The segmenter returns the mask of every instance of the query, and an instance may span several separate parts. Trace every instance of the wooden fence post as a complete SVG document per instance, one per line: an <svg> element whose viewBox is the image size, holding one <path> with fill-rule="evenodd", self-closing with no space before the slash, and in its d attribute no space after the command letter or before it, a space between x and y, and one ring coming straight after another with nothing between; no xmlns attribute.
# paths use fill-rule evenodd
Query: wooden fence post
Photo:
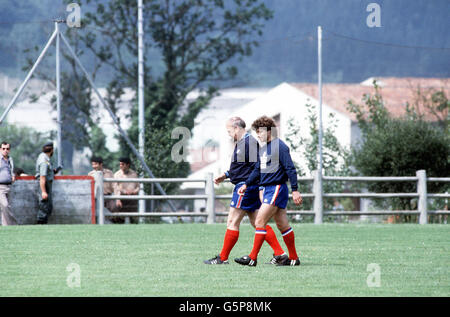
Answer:
<svg viewBox="0 0 450 317"><path fill-rule="evenodd" d="M419 195L418 202L418 211L420 212L419 219L419 224L426 224L428 223L427 218L427 182L426 171L424 170L420 170L415 172L418 179L417 187L418 195Z"/></svg>
<svg viewBox="0 0 450 317"><path fill-rule="evenodd" d="M314 219L314 223L317 224L322 224L323 222L323 203L322 178L322 174L321 176L319 172L320 171L317 170L313 171L314 181L313 185L314 201L314 207L313 205L315 215Z"/></svg>
<svg viewBox="0 0 450 317"><path fill-rule="evenodd" d="M206 179L205 190L205 194L209 196L208 197L206 201L206 212L208 213L207 220L207 224L211 224L215 223L215 196L214 185L213 174L211 173L207 173Z"/></svg>
<svg viewBox="0 0 450 317"><path fill-rule="evenodd" d="M95 193L96 209L98 221L99 226L104 224L104 205L103 178L103 172L101 171L97 171L94 173L95 183Z"/></svg>

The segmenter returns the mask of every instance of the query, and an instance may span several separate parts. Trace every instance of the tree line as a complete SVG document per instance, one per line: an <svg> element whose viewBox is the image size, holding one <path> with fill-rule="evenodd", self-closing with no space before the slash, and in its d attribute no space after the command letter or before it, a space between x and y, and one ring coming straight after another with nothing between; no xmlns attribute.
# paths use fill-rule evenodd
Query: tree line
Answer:
<svg viewBox="0 0 450 317"><path fill-rule="evenodd" d="M237 60L244 62L254 55L266 26L273 18L274 12L264 0L195 0L173 1L150 0L145 2L145 52L159 51L160 57L160 68L156 70L145 63L145 161L157 177L186 177L190 171L188 162L175 163L171 158L171 149L178 140L171 138L171 131L179 125L192 130L196 116L216 95L223 84L239 78L240 69L231 63ZM404 118L392 118L385 108L379 87L374 83L377 92L372 96L362 96L363 105L349 103L349 110L357 115L359 127L363 133L362 143L353 149L344 149L334 137L332 128L324 134L325 172L331 175L350 175L356 171L366 176L392 175L396 176L413 175L417 169L426 169L429 176L450 176L448 115L449 101L444 91L437 91L408 105L408 115ZM105 100L115 113L126 88L137 91L137 3L133 0L114 0L106 2L98 0L86 0L81 2L95 9L84 14L82 19L83 33L69 27L64 32L78 56L92 59L91 72L94 79L105 69L108 73ZM92 101L92 90L71 56L63 51L62 55L66 65L61 75L63 107L62 113L65 166L71 166L71 151L88 147L93 154L103 156L106 166L113 166L119 156L131 156L138 170L140 165L121 137L117 136L121 145L119 153L111 153L106 146L106 137L99 125L98 108ZM311 108L309 133L313 138L295 137L301 131L291 122L291 145L295 150L304 151L310 171L316 167L317 135L314 113ZM26 153L43 139L52 136L43 136L28 129L22 130L6 126L4 136L18 141L11 155ZM137 113L137 98L134 98L129 116L132 123L127 133L136 145L138 134ZM424 104L441 117L437 125L424 120L416 110L419 102ZM407 191L409 185L398 183L391 185L374 184L370 189L376 191ZM37 77L55 86L48 64L36 72ZM386 202L401 209L411 208L414 201L401 199ZM38 47L27 49L27 62L23 70L29 70ZM201 94L190 103L185 102L187 94L194 90L200 90ZM25 154L22 165L26 168L33 166ZM175 183L164 188L168 193L177 190ZM431 186L438 191L448 190L436 184Z"/></svg>

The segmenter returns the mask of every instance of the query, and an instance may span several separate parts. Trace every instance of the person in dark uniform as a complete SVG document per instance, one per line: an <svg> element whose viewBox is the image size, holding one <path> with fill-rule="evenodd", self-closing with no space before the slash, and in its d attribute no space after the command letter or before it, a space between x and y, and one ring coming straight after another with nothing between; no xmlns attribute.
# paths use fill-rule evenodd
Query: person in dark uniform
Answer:
<svg viewBox="0 0 450 317"><path fill-rule="evenodd" d="M258 184L263 187L263 199L261 207L255 220L255 224L256 230L252 252L247 256L235 259L236 262L242 265L253 266L257 266L257 257L264 240L267 233L267 223L273 217L277 226L281 233L288 249L289 256L276 265L296 266L300 265L300 260L296 250L294 232L288 221L287 213L286 209L289 198L289 190L286 183L288 179L291 185L292 199L296 205L301 205L303 200L298 190L297 177L297 172L291 158L289 147L281 140L276 136L276 126L274 120L266 116L262 116L253 122L252 127L256 132L259 139L263 144L259 151L260 156L255 168L246 181L238 190L238 195L244 195L252 184Z"/></svg>
<svg viewBox="0 0 450 317"><path fill-rule="evenodd" d="M245 182L254 169L257 163L259 147L257 141L250 133L246 133L244 120L239 117L232 117L227 121L226 128L229 135L235 143L232 159L229 170L214 179L215 184L219 184L229 177L231 182L235 186L230 204L230 209L227 221L227 227L221 252L215 257L204 261L205 264L228 264L228 258L231 251L238 240L240 224L244 216L247 214L252 225L255 226L255 220L261 204L258 185L250 186L244 195L238 195L237 191ZM275 252L270 264L276 264L286 258L287 256L278 241L274 232L268 224L266 227L267 232L265 239Z"/></svg>
<svg viewBox="0 0 450 317"><path fill-rule="evenodd" d="M42 151L38 157L36 163L36 177L39 181L40 196L39 197L39 206L37 216L37 224L47 224L48 218L52 212L53 208L52 193L52 186L54 178L54 175L58 172L60 168L54 170L51 161L54 151L53 143L49 142L44 145Z"/></svg>

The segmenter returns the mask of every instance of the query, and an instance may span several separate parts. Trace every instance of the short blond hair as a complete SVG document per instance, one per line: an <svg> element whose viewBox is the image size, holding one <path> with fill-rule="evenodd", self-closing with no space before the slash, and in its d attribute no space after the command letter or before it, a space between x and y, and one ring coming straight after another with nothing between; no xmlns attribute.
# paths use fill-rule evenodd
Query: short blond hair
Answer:
<svg viewBox="0 0 450 317"><path fill-rule="evenodd" d="M245 129L246 125L245 121L241 118L236 116L230 118L229 121L233 127L237 127Z"/></svg>

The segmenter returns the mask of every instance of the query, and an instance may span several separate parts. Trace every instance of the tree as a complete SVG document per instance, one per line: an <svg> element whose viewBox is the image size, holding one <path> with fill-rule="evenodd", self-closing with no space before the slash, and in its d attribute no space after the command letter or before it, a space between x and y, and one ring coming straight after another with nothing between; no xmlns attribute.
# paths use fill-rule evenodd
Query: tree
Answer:
<svg viewBox="0 0 450 317"><path fill-rule="evenodd" d="M252 49L257 45L256 36L261 35L263 22L271 18L272 14L259 0L235 0L231 1L215 0L150 0L144 2L145 51L158 56L162 64L162 71L158 74L145 64L145 117L147 136L145 143L147 163L157 177L169 175L183 177L189 173L186 162L179 164L169 160L172 144L177 141L171 140L171 131L178 126L186 127L191 132L195 117L217 93L218 85L235 77L238 70L230 63L252 54ZM120 97L120 93L126 87L130 87L136 92L138 87L137 66L137 4L135 0L113 0L106 4L96 0L96 11L85 13L82 25L86 25L86 32L81 38L87 49L91 51L98 60L112 70L112 79L109 83L110 90L119 93L107 96L113 105ZM128 132L133 143L137 144L138 129L136 99L131 114L132 125ZM200 97L191 102L185 103L186 95L196 89L201 91ZM131 154L122 139L122 154ZM155 139L152 134L160 136ZM164 160L167 164L160 164Z"/></svg>
<svg viewBox="0 0 450 317"><path fill-rule="evenodd" d="M93 125L89 130L89 147L93 154L93 155L102 157L103 161L103 166L114 171L118 169L119 153L110 151L106 146L106 136L103 131L98 125Z"/></svg>
<svg viewBox="0 0 450 317"><path fill-rule="evenodd" d="M300 152L306 158L307 166L309 174L318 169L318 151L319 131L317 123L316 107L309 104L306 104L309 124L308 131L302 131L300 126L296 122L295 117L288 120L288 131L286 138L293 152ZM323 132L322 144L323 143L322 151L324 175L331 176L342 176L347 175L351 172L346 164L349 154L349 150L342 146L336 136L335 131L337 127L337 121L334 114L330 112L329 117L330 124ZM296 167L300 176L305 176L306 173L297 162ZM306 134L310 137L305 137Z"/></svg>
<svg viewBox="0 0 450 317"><path fill-rule="evenodd" d="M357 115L359 126L362 132L363 138L359 145L352 152L352 161L354 166L363 176L415 176L417 170L425 169L428 177L448 177L450 173L450 136L440 127L435 125L431 122L427 122L410 108L404 118L392 118L385 107L379 87L375 84L375 96L364 95L365 106L349 103L348 109ZM415 184L411 182L376 182L368 185L369 191L380 192L413 192L417 190ZM406 210L416 209L416 199L404 198L396 198L375 202L379 207ZM445 183L429 183L429 192L438 192L446 189Z"/></svg>
<svg viewBox="0 0 450 317"><path fill-rule="evenodd" d="M424 119L424 112L428 111L433 117L441 128L447 133L445 134L450 134L449 126L450 118L450 101L448 98L444 89L426 88L417 87L414 100L411 103L407 101L407 113L409 118L416 119Z"/></svg>
<svg viewBox="0 0 450 317"><path fill-rule="evenodd" d="M319 132L317 122L316 107L307 103L308 120L309 124L307 131L302 130L300 125L298 125L293 117L288 120L288 131L286 135L286 140L289 145L292 152L300 153L306 159L307 171L301 168L299 162L294 162L297 172L300 177L307 175L318 169L318 148ZM349 176L351 173L348 163L348 159L350 154L350 150L341 145L335 134L337 126L337 120L332 112L329 116L330 123L323 133L323 174L329 176ZM338 182L323 182L323 188L324 192L342 192L345 188L345 184ZM334 199L324 199L324 207L327 211L333 209ZM302 209L312 209L312 201L306 199L302 205ZM312 189L304 184L299 184L300 192L310 192ZM351 202L346 200L345 204L347 208L351 208ZM288 207L296 209L293 204Z"/></svg>
<svg viewBox="0 0 450 317"><path fill-rule="evenodd" d="M11 143L11 157L13 158L15 167L22 168L26 174L35 175L35 165L37 157L42 150L42 146L48 141L48 135L36 131L30 128L11 125L5 123L0 126L0 133L2 140L1 142L5 141Z"/></svg>
<svg viewBox="0 0 450 317"><path fill-rule="evenodd" d="M98 125L100 119L97 114L99 109L98 105L92 101L93 91L84 75L80 70L73 57L66 50L61 40L61 47L60 52L62 61L61 64L61 98L62 140L63 162L64 170L69 173L73 173L72 160L74 150L81 150L86 147L89 148L94 155L102 155L106 166L117 163L112 159L118 156L114 153L110 153L106 148L106 137L101 129ZM54 70L53 59L49 59L54 55L48 50L45 62L41 63L34 73L34 77L38 78L48 83L51 88L56 89L56 82ZM79 40L79 36L74 28L68 28L65 32L66 37L74 50L79 57L83 55L82 43ZM28 71L34 65L34 59L30 56L36 54L40 48L36 46L35 47L26 49L24 53L27 53L26 64L22 69ZM96 64L90 73L94 79L100 66ZM50 100L53 110L56 111L56 93ZM30 95L30 100L35 103L41 96Z"/></svg>

